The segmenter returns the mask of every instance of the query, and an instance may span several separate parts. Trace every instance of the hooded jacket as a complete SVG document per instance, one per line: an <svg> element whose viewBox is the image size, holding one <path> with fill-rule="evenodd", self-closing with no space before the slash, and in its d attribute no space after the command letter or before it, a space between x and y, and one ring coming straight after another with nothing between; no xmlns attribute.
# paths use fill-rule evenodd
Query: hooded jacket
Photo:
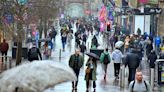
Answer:
<svg viewBox="0 0 164 92"><path fill-rule="evenodd" d="M123 57L122 53L119 49L115 49L112 54L112 59L114 62L115 63L122 63L122 57Z"/></svg>

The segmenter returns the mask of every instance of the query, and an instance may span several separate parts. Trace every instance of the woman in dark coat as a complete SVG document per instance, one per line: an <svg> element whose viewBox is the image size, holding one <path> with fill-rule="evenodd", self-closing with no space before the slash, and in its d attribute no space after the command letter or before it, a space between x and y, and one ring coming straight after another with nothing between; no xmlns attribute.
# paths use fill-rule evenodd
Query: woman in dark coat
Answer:
<svg viewBox="0 0 164 92"><path fill-rule="evenodd" d="M94 35L93 39L92 37L91 48L97 48L98 46L98 41L95 35Z"/></svg>
<svg viewBox="0 0 164 92"><path fill-rule="evenodd" d="M86 92L89 92L89 82L90 80L93 81L93 85L94 91L92 92L96 92L96 80L97 80L96 76L97 64L96 60L94 58L90 57L87 62L86 65L87 67L85 76L86 84L86 88L87 86L86 90L87 88Z"/></svg>

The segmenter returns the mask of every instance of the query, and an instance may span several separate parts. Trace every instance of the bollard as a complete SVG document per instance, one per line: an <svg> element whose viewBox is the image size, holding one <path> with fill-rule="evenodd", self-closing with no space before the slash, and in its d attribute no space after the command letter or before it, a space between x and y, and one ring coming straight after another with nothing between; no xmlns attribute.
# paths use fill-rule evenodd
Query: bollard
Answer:
<svg viewBox="0 0 164 92"><path fill-rule="evenodd" d="M2 69L6 70L7 68L7 63L6 56L2 56L3 58L3 60L4 68Z"/></svg>
<svg viewBox="0 0 164 92"><path fill-rule="evenodd" d="M151 72L150 81L152 89L154 88L154 76L155 78L154 73L154 68L151 68Z"/></svg>
<svg viewBox="0 0 164 92"><path fill-rule="evenodd" d="M9 69L12 68L12 58L10 56L9 61Z"/></svg>
<svg viewBox="0 0 164 92"><path fill-rule="evenodd" d="M126 66L122 65L120 71L120 87L124 88L125 80L125 67Z"/></svg>
<svg viewBox="0 0 164 92"><path fill-rule="evenodd" d="M88 43L88 51L89 49L89 41Z"/></svg>
<svg viewBox="0 0 164 92"><path fill-rule="evenodd" d="M60 48L59 55L59 61L61 61L61 50Z"/></svg>

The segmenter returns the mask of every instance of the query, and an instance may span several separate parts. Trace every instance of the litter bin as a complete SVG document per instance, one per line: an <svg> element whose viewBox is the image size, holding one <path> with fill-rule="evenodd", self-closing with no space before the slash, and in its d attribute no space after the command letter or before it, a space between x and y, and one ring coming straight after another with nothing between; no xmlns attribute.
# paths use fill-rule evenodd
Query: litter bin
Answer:
<svg viewBox="0 0 164 92"><path fill-rule="evenodd" d="M156 67L155 68L157 73L158 73L156 77L156 80L159 85L164 84L164 59L157 59L156 62Z"/></svg>

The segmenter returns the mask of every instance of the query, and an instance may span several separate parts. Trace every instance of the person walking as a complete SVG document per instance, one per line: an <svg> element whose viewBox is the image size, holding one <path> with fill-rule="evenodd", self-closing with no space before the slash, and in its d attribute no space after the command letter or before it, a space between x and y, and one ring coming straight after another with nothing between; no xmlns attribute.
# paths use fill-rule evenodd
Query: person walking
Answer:
<svg viewBox="0 0 164 92"><path fill-rule="evenodd" d="M129 35L128 37L127 35L124 42L125 43L124 46L124 51L125 49L124 53L130 52L129 51L130 39Z"/></svg>
<svg viewBox="0 0 164 92"><path fill-rule="evenodd" d="M5 39L3 39L3 41L0 45L0 49L2 56L6 55L5 56L5 62L7 59L7 54L9 47L9 46ZM3 61L3 57L2 58L2 63Z"/></svg>
<svg viewBox="0 0 164 92"><path fill-rule="evenodd" d="M80 69L83 65L84 60L82 56L80 55L80 51L81 50L77 49L75 50L75 54L71 55L71 56L69 60L69 66L72 68L76 75L77 79L77 80L75 83L73 80L72 85L73 91L74 89L77 90L78 81L78 77L79 75Z"/></svg>
<svg viewBox="0 0 164 92"><path fill-rule="evenodd" d="M114 62L114 72L115 78L119 79L119 76L120 66L122 62L122 59L123 55L121 51L120 52L119 48L116 47L114 51L112 53L112 59Z"/></svg>
<svg viewBox="0 0 164 92"><path fill-rule="evenodd" d="M64 50L65 52L65 47L67 40L67 34L66 31L62 32L61 37L63 52Z"/></svg>
<svg viewBox="0 0 164 92"><path fill-rule="evenodd" d="M150 71L151 77L150 78L151 86L154 87L154 81L155 75L154 77L155 73L155 63L157 59L157 56L154 50L152 50L148 57L149 67L150 65Z"/></svg>
<svg viewBox="0 0 164 92"><path fill-rule="evenodd" d="M130 53L127 53L126 57L125 58L125 67L128 66L129 70L129 74L128 81L129 83L135 79L135 76L136 70L139 66L140 62L140 59L137 53L136 54L136 49L132 48Z"/></svg>
<svg viewBox="0 0 164 92"><path fill-rule="evenodd" d="M90 81L93 81L93 85L94 91L92 92L96 92L96 80L97 80L96 76L97 64L96 59L92 58L94 57L89 57L89 58L86 64L87 67L85 73L86 71L85 75L86 85L86 92L89 92L89 89Z"/></svg>
<svg viewBox="0 0 164 92"><path fill-rule="evenodd" d="M136 77L134 81L132 81L129 85L129 92L152 92L151 89L149 82L145 81L143 78L142 72L138 71L137 70L135 77Z"/></svg>
<svg viewBox="0 0 164 92"><path fill-rule="evenodd" d="M111 60L108 50L108 48L106 48L102 54L101 53L100 60L103 66L103 68L105 72L104 76L104 80L106 80L106 77L108 65L109 64Z"/></svg>
<svg viewBox="0 0 164 92"><path fill-rule="evenodd" d="M94 35L92 39L91 45L91 49L92 48L96 49L97 48L99 44L98 45L98 41L95 35Z"/></svg>
<svg viewBox="0 0 164 92"><path fill-rule="evenodd" d="M85 42L82 42L81 46L80 44L80 50L83 56L84 59L84 54L87 49L86 48Z"/></svg>
<svg viewBox="0 0 164 92"><path fill-rule="evenodd" d="M153 51L153 45L149 37L147 37L145 41L146 47L146 57L147 55L147 58L150 53L152 49Z"/></svg>
<svg viewBox="0 0 164 92"><path fill-rule="evenodd" d="M28 59L30 62L35 60L39 60L39 56L41 61L42 60L42 56L40 51L39 48L36 47L36 43L35 45L34 43L31 49L29 49L28 54Z"/></svg>

